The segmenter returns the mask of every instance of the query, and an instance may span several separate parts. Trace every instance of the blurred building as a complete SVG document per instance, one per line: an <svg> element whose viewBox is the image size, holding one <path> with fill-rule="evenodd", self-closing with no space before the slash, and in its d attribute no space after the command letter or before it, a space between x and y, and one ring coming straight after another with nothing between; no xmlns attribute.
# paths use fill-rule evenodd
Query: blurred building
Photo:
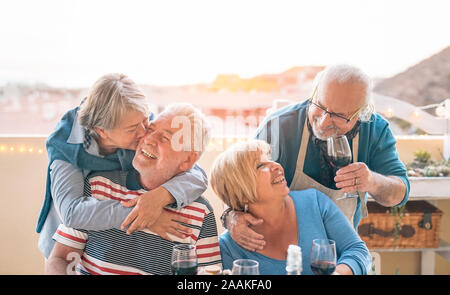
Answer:
<svg viewBox="0 0 450 295"><path fill-rule="evenodd" d="M311 67L295 67L278 74L266 74L249 78L241 78L236 75L220 75L211 83L165 87L146 85L140 85L149 99L153 112L158 113L168 104L179 102L188 102L198 107L214 121L213 134L217 136L226 135L250 135L266 115L274 100L281 99L296 101L305 99L310 93L312 82L315 76L323 67L309 66ZM88 89L62 89L54 88L44 85L28 85L8 84L0 89L0 134L49 134L66 111L78 105L83 97L87 94Z"/></svg>

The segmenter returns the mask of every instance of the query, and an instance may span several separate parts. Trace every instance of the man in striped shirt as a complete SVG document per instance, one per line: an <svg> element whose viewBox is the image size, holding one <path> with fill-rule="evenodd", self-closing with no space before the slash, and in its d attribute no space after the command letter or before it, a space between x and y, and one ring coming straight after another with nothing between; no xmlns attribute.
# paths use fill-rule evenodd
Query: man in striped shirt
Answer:
<svg viewBox="0 0 450 295"><path fill-rule="evenodd" d="M183 225L189 228L182 238L169 234L163 237L147 229L127 234L125 230L113 229L98 231L68 228L61 224L53 237L56 243L46 265L46 274L159 274L163 275L170 274L172 246L182 243L196 245L199 267L210 265L222 266L215 217L211 206L205 198L199 197L192 203L180 209L169 206L164 209L183 216ZM85 179L85 194L101 200L108 199L117 200L117 202L133 200L146 191L155 188L173 177L191 168L205 150L209 140L209 127L200 111L187 104L175 104L166 108L150 126L147 134L140 142L133 161L134 171L107 171L94 173Z"/></svg>

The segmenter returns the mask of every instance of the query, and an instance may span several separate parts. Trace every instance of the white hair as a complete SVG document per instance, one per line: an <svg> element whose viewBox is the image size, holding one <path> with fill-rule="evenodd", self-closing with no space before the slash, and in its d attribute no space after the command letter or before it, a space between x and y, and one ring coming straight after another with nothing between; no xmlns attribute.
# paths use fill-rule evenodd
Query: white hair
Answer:
<svg viewBox="0 0 450 295"><path fill-rule="evenodd" d="M372 89L372 82L369 76L365 73L359 68L355 66L347 64L337 64L335 65L331 65L327 67L322 71L317 74L314 80L314 85L313 89L320 93L325 93L330 83L334 82L340 84L344 84L348 82L355 82L360 83L364 85L365 91L365 105L360 112L359 116L359 120L364 122L369 121L371 117L374 112L374 105L372 101L371 93Z"/></svg>
<svg viewBox="0 0 450 295"><path fill-rule="evenodd" d="M206 149L211 136L211 127L204 114L192 105L188 103L175 103L167 106L158 116L158 118L165 117L172 117L172 126L177 127L180 123L185 125L187 121L190 127L187 131L191 133L186 135L191 139L190 142L184 142L185 150L195 151L198 155L198 159ZM183 138L183 140L187 138Z"/></svg>
<svg viewBox="0 0 450 295"><path fill-rule="evenodd" d="M79 121L80 125L84 127L91 136L97 139L98 135L94 128L97 127L107 130L115 128L122 118L126 111L133 110L140 112L146 116L150 113L148 101L141 89L129 78L126 75L118 73L110 73L99 78L90 89L87 97L81 104L78 111Z"/></svg>

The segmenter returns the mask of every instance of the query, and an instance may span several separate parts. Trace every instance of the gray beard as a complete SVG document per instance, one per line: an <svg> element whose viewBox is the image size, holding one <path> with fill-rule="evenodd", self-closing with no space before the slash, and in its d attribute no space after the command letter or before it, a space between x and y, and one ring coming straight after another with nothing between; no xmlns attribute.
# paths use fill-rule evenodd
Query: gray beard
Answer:
<svg viewBox="0 0 450 295"><path fill-rule="evenodd" d="M328 137L334 137L337 135L338 131L338 130L335 126L328 129L334 129L334 131L331 136L327 136L322 135L322 132L318 131L315 126L316 126L317 122L315 122L319 119L315 119L312 125L311 126L312 132L313 130L313 135L317 138L323 141L326 141Z"/></svg>

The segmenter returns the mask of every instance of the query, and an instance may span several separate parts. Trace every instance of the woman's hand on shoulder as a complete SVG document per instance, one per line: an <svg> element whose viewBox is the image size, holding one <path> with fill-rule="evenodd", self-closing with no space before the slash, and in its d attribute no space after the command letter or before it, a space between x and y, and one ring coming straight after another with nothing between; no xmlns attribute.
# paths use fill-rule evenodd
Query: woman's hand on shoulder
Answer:
<svg viewBox="0 0 450 295"><path fill-rule="evenodd" d="M125 230L128 226L127 234L131 234L135 231L142 230L145 228L150 228L158 219L162 213L164 207L174 201L173 198L167 190L160 186L160 187L151 190L132 200L126 202L122 200L121 204L126 207L135 207L126 218L122 224L120 229Z"/></svg>

